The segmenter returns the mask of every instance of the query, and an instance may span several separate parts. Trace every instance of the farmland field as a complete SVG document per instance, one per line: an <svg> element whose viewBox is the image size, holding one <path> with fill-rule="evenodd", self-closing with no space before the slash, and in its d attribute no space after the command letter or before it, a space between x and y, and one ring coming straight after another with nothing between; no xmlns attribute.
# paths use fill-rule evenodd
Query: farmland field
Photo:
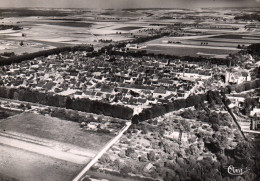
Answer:
<svg viewBox="0 0 260 181"><path fill-rule="evenodd" d="M4 167L0 166L0 174L4 177L17 179L21 181L48 181L59 181L57 180L69 181L79 173L82 168L92 159L112 137L111 135L107 134L97 133L80 129L79 124L74 122L62 120L48 116L40 115L28 112L25 112L8 118L0 120L0 152L2 153L0 156L0 163L5 163Z"/></svg>
<svg viewBox="0 0 260 181"><path fill-rule="evenodd" d="M147 50L148 53L163 54L175 55L180 56L203 56L203 53L205 57L206 56L214 57L217 55L227 55L233 52L233 53L239 51L237 50L228 50L224 48L223 49L219 49L201 48L197 48L179 47L159 46L154 46L150 45L152 46L148 46L142 50Z"/></svg>
<svg viewBox="0 0 260 181"><path fill-rule="evenodd" d="M128 27L123 27L115 29L116 30L129 31L137 29L140 29L144 27L134 26L126 26Z"/></svg>
<svg viewBox="0 0 260 181"><path fill-rule="evenodd" d="M225 35L220 35L212 37L213 38L217 38L232 39L241 39L245 38L246 40L247 38L254 39L259 39L260 37L260 36L253 35L249 35L237 34L227 34Z"/></svg>
<svg viewBox="0 0 260 181"><path fill-rule="evenodd" d="M24 150L0 144L0 150L1 154L0 155L0 179L7 178L14 178L15 181L62 181L71 181L75 176L85 165L79 165L74 163L61 160L31 152L28 152Z"/></svg>
<svg viewBox="0 0 260 181"><path fill-rule="evenodd" d="M78 123L67 121L61 120L57 118L53 118L48 116L44 116L31 113L23 113L13 117L9 119L1 120L0 125L2 130L15 132L29 135L34 136L41 138L53 140L67 143L75 145L80 147L89 149L94 152L96 152L104 146L112 137L108 135L100 135L81 130Z"/></svg>
<svg viewBox="0 0 260 181"><path fill-rule="evenodd" d="M46 22L46 24L51 25L65 26L74 27L89 27L93 24L91 23L81 22L67 21L63 21L61 22L57 21L55 22Z"/></svg>
<svg viewBox="0 0 260 181"><path fill-rule="evenodd" d="M164 37L141 44L147 47L142 50L147 50L148 53L162 54L166 54L182 56L201 56L208 57L223 58L232 53L237 53L240 49L237 49L238 45L248 46L253 43L259 43L260 39L259 34L253 32L249 34L242 33L238 34L225 33L221 33L209 34L205 34L196 36L192 36L170 37Z"/></svg>
<svg viewBox="0 0 260 181"><path fill-rule="evenodd" d="M215 42L227 42L237 44L248 44L259 43L259 40L249 39L233 39L217 38L204 38L206 39L202 38L204 39L199 39L199 41L205 41L212 42L210 41Z"/></svg>

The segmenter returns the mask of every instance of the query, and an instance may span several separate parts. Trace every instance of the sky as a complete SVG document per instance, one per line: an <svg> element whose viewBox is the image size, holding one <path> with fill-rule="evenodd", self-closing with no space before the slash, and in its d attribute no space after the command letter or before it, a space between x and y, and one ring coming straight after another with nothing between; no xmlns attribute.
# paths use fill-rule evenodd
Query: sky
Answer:
<svg viewBox="0 0 260 181"><path fill-rule="evenodd" d="M260 7L260 0L0 0L0 7L14 7L18 8L23 7L37 7L60 8L99 8L97 9L108 8L118 9L125 8L191 8L218 7Z"/></svg>

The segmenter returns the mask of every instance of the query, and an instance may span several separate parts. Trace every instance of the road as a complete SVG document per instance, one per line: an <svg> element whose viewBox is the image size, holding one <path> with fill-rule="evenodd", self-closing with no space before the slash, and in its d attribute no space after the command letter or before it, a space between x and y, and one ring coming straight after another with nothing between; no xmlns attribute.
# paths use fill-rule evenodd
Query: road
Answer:
<svg viewBox="0 0 260 181"><path fill-rule="evenodd" d="M128 129L131 125L131 122L127 122L125 127L123 127L119 134L115 137L108 143L105 146L91 161L91 162L88 163L83 169L73 180L74 181L80 181L84 179L84 176L89 169L97 162L99 158L101 158L104 153L114 144L121 138L124 132L128 130Z"/></svg>

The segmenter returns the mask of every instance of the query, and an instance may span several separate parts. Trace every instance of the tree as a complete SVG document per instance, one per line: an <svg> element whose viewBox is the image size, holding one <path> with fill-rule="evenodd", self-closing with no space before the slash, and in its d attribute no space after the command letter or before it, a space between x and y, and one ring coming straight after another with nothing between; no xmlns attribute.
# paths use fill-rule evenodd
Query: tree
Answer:
<svg viewBox="0 0 260 181"><path fill-rule="evenodd" d="M248 159L249 157L249 160L252 156L257 155L257 151L256 150L252 144L246 141L242 141L244 142L239 142L234 151L234 155L239 158L244 159Z"/></svg>
<svg viewBox="0 0 260 181"><path fill-rule="evenodd" d="M88 177L83 177L85 178L81 181L90 181L92 180Z"/></svg>
<svg viewBox="0 0 260 181"><path fill-rule="evenodd" d="M219 125L215 123L213 125L212 123L212 128L214 131L218 131L219 129Z"/></svg>
<svg viewBox="0 0 260 181"><path fill-rule="evenodd" d="M120 169L120 174L122 174L124 176L128 175L128 173L132 172L132 170L130 166L126 165L124 167Z"/></svg>
<svg viewBox="0 0 260 181"><path fill-rule="evenodd" d="M117 158L113 163L114 163L114 167L118 170L120 170L124 167L124 163L121 161L119 161L121 160Z"/></svg>
<svg viewBox="0 0 260 181"><path fill-rule="evenodd" d="M176 174L174 170L168 169L166 173L166 176L162 179L165 181L170 181L175 180L175 178Z"/></svg>
<svg viewBox="0 0 260 181"><path fill-rule="evenodd" d="M135 150L132 148L127 148L125 152L126 157L127 156L129 156L134 153L135 153Z"/></svg>
<svg viewBox="0 0 260 181"><path fill-rule="evenodd" d="M27 102L26 107L27 109L31 109L31 105L28 103Z"/></svg>
<svg viewBox="0 0 260 181"><path fill-rule="evenodd" d="M134 124L138 124L139 122L139 120L138 115L134 115L132 118L132 123Z"/></svg>
<svg viewBox="0 0 260 181"><path fill-rule="evenodd" d="M174 107L173 105L174 109L174 110L178 110L186 107L186 100L184 99L177 99L179 100L174 100L173 103Z"/></svg>
<svg viewBox="0 0 260 181"><path fill-rule="evenodd" d="M181 116L184 118L190 119L194 119L196 116L192 110L188 109L185 110L185 111L181 113Z"/></svg>
<svg viewBox="0 0 260 181"><path fill-rule="evenodd" d="M147 153L147 157L149 161L155 161L156 160L156 156L154 152L155 151L149 151L151 152Z"/></svg>
<svg viewBox="0 0 260 181"><path fill-rule="evenodd" d="M147 159L147 155L143 154L139 157L139 161L141 162L145 162L149 159Z"/></svg>
<svg viewBox="0 0 260 181"><path fill-rule="evenodd" d="M138 155L135 151L133 154L132 152L129 156L133 159L135 160L138 159Z"/></svg>
<svg viewBox="0 0 260 181"><path fill-rule="evenodd" d="M110 163L111 161L111 159L109 155L105 153L99 160L99 162L104 163Z"/></svg>
<svg viewBox="0 0 260 181"><path fill-rule="evenodd" d="M212 141L208 143L205 143L205 147L209 149L208 150L212 152L213 153L217 153L221 151L221 148L219 142L215 141Z"/></svg>
<svg viewBox="0 0 260 181"><path fill-rule="evenodd" d="M199 95L195 95L193 96L189 96L186 100L186 107L189 107L194 106L200 103L201 101L201 97Z"/></svg>
<svg viewBox="0 0 260 181"><path fill-rule="evenodd" d="M212 124L218 124L219 126L219 114L215 112L212 112L209 117L209 122Z"/></svg>

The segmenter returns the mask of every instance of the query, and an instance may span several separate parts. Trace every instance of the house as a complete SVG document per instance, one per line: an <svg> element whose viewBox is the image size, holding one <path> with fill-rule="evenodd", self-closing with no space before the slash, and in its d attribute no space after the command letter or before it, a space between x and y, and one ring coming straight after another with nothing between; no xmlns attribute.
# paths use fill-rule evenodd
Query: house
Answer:
<svg viewBox="0 0 260 181"><path fill-rule="evenodd" d="M143 104L145 104L147 100L142 98L139 98L138 101L138 103Z"/></svg>
<svg viewBox="0 0 260 181"><path fill-rule="evenodd" d="M114 89L114 87L113 86L105 85L103 84L101 87L101 91L103 92L112 93Z"/></svg>
<svg viewBox="0 0 260 181"><path fill-rule="evenodd" d="M239 84L245 81L251 81L251 78L250 73L246 72L226 72L225 77L225 83L238 84Z"/></svg>
<svg viewBox="0 0 260 181"><path fill-rule="evenodd" d="M260 108L255 108L250 112L250 116L260 118Z"/></svg>
<svg viewBox="0 0 260 181"><path fill-rule="evenodd" d="M154 90L154 94L166 94L166 90L161 88L155 88Z"/></svg>
<svg viewBox="0 0 260 181"><path fill-rule="evenodd" d="M154 168L153 164L149 163L147 163L144 168L143 171L146 172L150 172L151 169Z"/></svg>
<svg viewBox="0 0 260 181"><path fill-rule="evenodd" d="M237 107L242 108L243 104L244 104L245 98L244 97L232 96L227 96L227 97L231 102L232 103L228 106L231 108L236 106Z"/></svg>

